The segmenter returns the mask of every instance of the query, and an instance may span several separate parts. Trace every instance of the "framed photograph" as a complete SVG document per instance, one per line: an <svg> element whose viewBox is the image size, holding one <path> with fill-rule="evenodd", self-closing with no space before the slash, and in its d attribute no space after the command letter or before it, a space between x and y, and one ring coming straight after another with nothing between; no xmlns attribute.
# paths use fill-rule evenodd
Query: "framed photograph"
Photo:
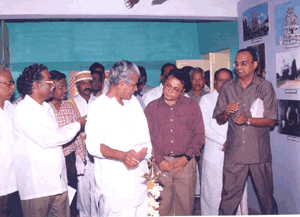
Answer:
<svg viewBox="0 0 300 217"><path fill-rule="evenodd" d="M287 47L286 48L299 46L300 39L299 22L299 18L297 14L299 14L300 13L300 9L298 6L294 6L291 1L290 1L283 4L277 5L275 8L275 35L276 45L284 45Z"/></svg>
<svg viewBox="0 0 300 217"><path fill-rule="evenodd" d="M300 123L299 125L300 117L300 101L292 100L279 100L279 133L291 136L295 136L299 137L300 135Z"/></svg>
<svg viewBox="0 0 300 217"><path fill-rule="evenodd" d="M244 41L245 41L258 38L265 36L269 34L269 22L268 7L268 3L264 3L259 5L258 5L249 9L244 13L242 17L243 21L243 29Z"/></svg>
<svg viewBox="0 0 300 217"><path fill-rule="evenodd" d="M256 72L259 77L266 79L266 62L265 49L265 45L263 42L262 44L254 45L255 46L250 46L247 48L251 48L255 49L258 55L259 60L259 64Z"/></svg>
<svg viewBox="0 0 300 217"><path fill-rule="evenodd" d="M286 52L278 53L276 55L276 74L277 88L290 89L299 89L300 87L300 71L299 67L300 61L300 51L290 51Z"/></svg>

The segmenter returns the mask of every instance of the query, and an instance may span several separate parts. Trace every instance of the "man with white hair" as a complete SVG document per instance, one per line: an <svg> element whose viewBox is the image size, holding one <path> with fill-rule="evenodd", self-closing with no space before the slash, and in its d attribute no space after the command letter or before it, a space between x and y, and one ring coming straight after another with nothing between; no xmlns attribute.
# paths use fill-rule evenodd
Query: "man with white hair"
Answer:
<svg viewBox="0 0 300 217"><path fill-rule="evenodd" d="M108 93L100 95L89 108L86 129L87 138L86 142L88 151L95 157L95 175L96 185L95 198L100 211L99 216L131 216L144 217L148 216L148 195L145 183L145 178L141 178L148 170L146 159L150 157L152 149L147 121L144 113L138 101L133 95L137 88L137 84L140 73L136 65L131 62L123 60L114 64L110 71L109 77L110 87Z"/></svg>
<svg viewBox="0 0 300 217"><path fill-rule="evenodd" d="M86 217L95 216L95 206L94 198L93 194L95 185L93 173L94 167L94 160L92 156L90 156L88 152L85 163L77 154L76 159L76 166L78 177L77 202L77 207L79 211L81 217ZM70 102L71 102L80 117L83 117L87 115L88 107L97 97L92 94L93 80L92 76L90 71L79 71L75 76L75 84L79 94L68 100ZM85 133L83 133L83 137L85 138Z"/></svg>

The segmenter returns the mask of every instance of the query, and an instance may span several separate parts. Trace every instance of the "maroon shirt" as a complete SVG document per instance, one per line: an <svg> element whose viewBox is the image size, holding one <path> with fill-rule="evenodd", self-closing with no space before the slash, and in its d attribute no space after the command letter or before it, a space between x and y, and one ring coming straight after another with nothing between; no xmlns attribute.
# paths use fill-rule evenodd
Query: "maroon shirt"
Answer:
<svg viewBox="0 0 300 217"><path fill-rule="evenodd" d="M181 95L175 104L171 107L165 102L163 96L158 99L151 102L145 109L145 114L147 118L154 152L154 156L157 164L159 164L165 159L163 156L186 154L191 157L200 155L200 150L204 144L205 138L204 126L201 111L199 105L194 100Z"/></svg>

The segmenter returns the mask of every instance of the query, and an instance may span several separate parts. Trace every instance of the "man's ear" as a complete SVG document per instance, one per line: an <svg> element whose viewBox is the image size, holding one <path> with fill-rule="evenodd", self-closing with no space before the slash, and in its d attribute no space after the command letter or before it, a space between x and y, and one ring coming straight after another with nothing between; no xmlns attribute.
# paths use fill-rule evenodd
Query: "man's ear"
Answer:
<svg viewBox="0 0 300 217"><path fill-rule="evenodd" d="M32 91L39 89L38 82L33 82L32 89Z"/></svg>
<svg viewBox="0 0 300 217"><path fill-rule="evenodd" d="M258 66L258 61L254 61L253 63L254 67L254 71Z"/></svg>
<svg viewBox="0 0 300 217"><path fill-rule="evenodd" d="M126 82L124 80L120 80L118 85L119 85L120 88L122 88L126 86Z"/></svg>

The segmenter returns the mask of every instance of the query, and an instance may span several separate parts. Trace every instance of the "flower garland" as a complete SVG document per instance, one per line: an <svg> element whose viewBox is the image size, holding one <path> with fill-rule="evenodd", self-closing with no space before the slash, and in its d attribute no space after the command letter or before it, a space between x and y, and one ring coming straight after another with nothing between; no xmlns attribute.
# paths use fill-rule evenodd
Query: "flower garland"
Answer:
<svg viewBox="0 0 300 217"><path fill-rule="evenodd" d="M164 189L159 185L158 180L161 176L161 172L159 172L155 174L154 169L155 161L153 156L150 161L150 165L151 167L150 172L148 175L147 173L142 176L147 179L147 186L149 202L149 216L154 217L158 217L159 215L159 210L158 212L159 205L159 201L157 201L160 196L160 191L162 191Z"/></svg>

